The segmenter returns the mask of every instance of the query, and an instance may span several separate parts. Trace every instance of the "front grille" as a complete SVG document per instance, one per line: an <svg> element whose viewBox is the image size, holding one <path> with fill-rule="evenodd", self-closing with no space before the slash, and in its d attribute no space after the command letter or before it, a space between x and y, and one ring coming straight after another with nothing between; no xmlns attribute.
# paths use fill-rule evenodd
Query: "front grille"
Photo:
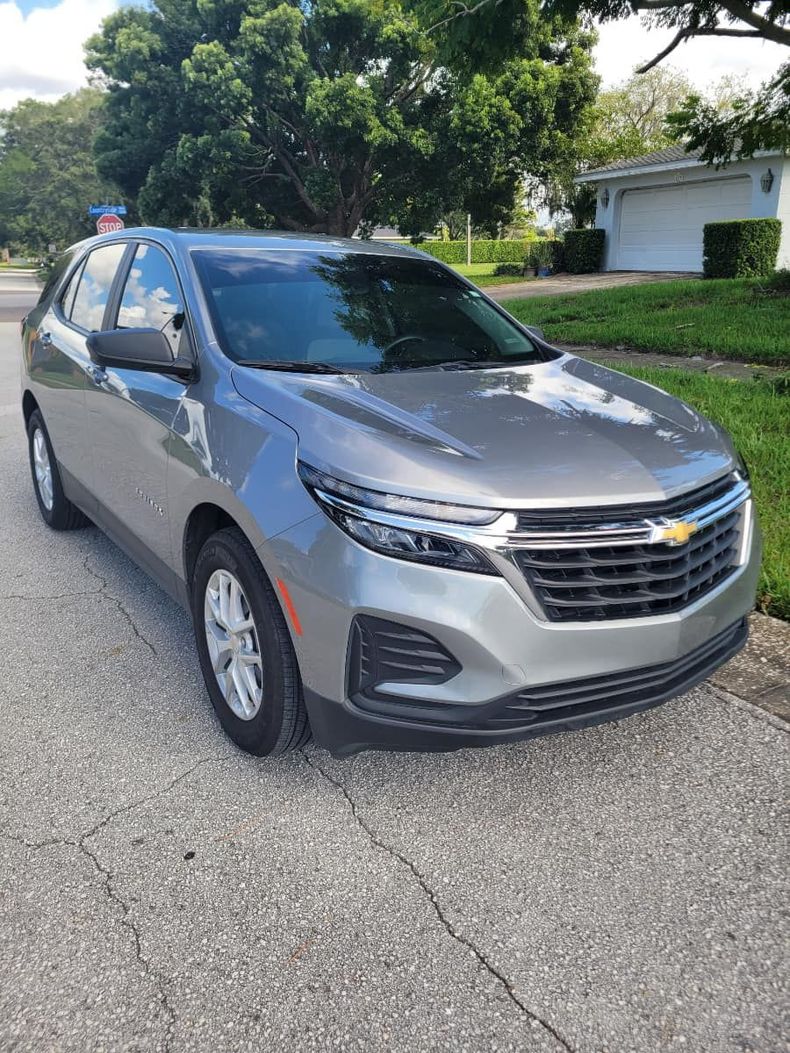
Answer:
<svg viewBox="0 0 790 1053"><path fill-rule="evenodd" d="M738 551L740 510L736 509L698 532L682 547L663 543L563 549L522 549L514 551L513 556L541 603L546 615L551 621L594 621L671 613L681 609L712 590L735 569Z"/></svg>
<svg viewBox="0 0 790 1053"><path fill-rule="evenodd" d="M574 532L580 529L616 522L652 519L662 517L679 518L708 503L724 496L737 483L737 477L729 474L701 487L670 499L619 506L541 510L523 510L518 513L518 531L525 531L533 529Z"/></svg>
<svg viewBox="0 0 790 1053"><path fill-rule="evenodd" d="M645 708L681 694L704 679L741 648L747 639L748 631L746 620L742 619L680 659L670 662L609 674L525 689L509 699L487 718L487 728L505 728L549 721L575 721L609 710L635 706Z"/></svg>

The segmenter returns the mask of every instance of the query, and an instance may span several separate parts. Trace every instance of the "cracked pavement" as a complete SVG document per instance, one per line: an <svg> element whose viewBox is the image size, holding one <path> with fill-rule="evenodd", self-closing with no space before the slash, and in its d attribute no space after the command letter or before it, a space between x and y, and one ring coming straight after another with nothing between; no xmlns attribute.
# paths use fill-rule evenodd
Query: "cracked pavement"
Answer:
<svg viewBox="0 0 790 1053"><path fill-rule="evenodd" d="M680 1050L779 1053L787 1033L787 920L778 907L787 892L787 733L775 718L710 684L627 722L507 747L437 756L366 754L341 762L314 748L269 763L243 755L224 739L201 683L188 617L99 532L92 528L58 536L44 528L34 503L18 404L15 325L0 324L0 621L5 658L0 690L0 1050L204 1051L288 1049L524 1050L536 1053L637 1053Z"/></svg>

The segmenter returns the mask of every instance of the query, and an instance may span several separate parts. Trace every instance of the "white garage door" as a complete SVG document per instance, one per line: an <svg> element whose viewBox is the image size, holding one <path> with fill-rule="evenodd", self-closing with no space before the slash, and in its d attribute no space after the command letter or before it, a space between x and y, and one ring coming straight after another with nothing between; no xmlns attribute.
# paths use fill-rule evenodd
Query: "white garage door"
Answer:
<svg viewBox="0 0 790 1053"><path fill-rule="evenodd" d="M615 267L624 270L702 271L703 225L712 221L749 217L751 204L751 179L747 177L714 179L653 188L626 190L623 195L618 250Z"/></svg>

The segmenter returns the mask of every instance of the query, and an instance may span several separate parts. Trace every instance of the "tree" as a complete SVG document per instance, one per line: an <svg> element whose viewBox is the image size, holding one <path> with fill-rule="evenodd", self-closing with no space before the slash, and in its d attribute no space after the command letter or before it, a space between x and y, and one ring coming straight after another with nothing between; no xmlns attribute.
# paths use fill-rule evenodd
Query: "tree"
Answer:
<svg viewBox="0 0 790 1053"><path fill-rule="evenodd" d="M96 231L87 211L90 203L101 203L118 196L117 188L97 175L92 152L92 141L101 120L103 98L100 91L87 88L50 104L28 99L0 114L0 243L11 243L21 251L40 254L53 242L61 248Z"/></svg>
<svg viewBox="0 0 790 1053"><path fill-rule="evenodd" d="M609 21L640 14L647 28L661 28L675 30L670 42L636 72L648 73L687 40L705 37L730 37L759 39L790 46L790 3L786 0L543 0L542 10L546 18L561 16ZM685 140L690 149L697 149L708 163L722 165L734 158L752 157L756 151L767 149L787 150L790 139L790 62L785 63L757 92L744 92L724 111L712 101L692 93L682 104L671 124L674 135ZM500 56L510 53L509 34L520 32L520 24L513 14L511 0L420 0L430 5L442 32L458 43L478 37L489 51L498 47Z"/></svg>
<svg viewBox="0 0 790 1053"><path fill-rule="evenodd" d="M571 20L556 19L553 30L494 73L452 67L415 13L396 0L158 0L147 8L124 7L111 16L87 45L88 63L108 90L107 123L96 139L98 169L139 199L140 210L147 220L214 224L235 217L249 224L350 235L361 225L395 220L408 235L432 229L444 212L473 210L479 222L495 222L512 208L520 174L526 167L548 165L564 140L571 139L597 85L590 68L590 43ZM536 10L537 0L519 0L524 5Z"/></svg>
<svg viewBox="0 0 790 1053"><path fill-rule="evenodd" d="M690 149L699 150L701 158L710 164L723 165L735 158L753 157L756 151L778 149L788 153L790 149L790 62L782 65L777 74L755 92L746 92L737 97L725 111L696 94L690 95L676 113L670 115L669 122L676 135L684 139Z"/></svg>
<svg viewBox="0 0 790 1053"><path fill-rule="evenodd" d="M656 66L681 44L692 38L718 36L762 39L790 46L790 6L786 0L542 0L541 10L545 19L585 17L602 21L618 20L634 15L642 15L648 26L675 29L675 34L669 44L636 72L643 73ZM518 0L419 0L419 4L432 13L436 30L448 36L452 42L450 46L483 49L492 61L509 53L513 36L517 39L524 30L524 21Z"/></svg>

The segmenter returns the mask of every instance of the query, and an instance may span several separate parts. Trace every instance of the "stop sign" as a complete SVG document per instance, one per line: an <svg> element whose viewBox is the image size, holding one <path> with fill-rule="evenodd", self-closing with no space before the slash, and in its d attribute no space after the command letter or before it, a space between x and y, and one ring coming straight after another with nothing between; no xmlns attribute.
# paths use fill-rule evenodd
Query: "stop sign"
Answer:
<svg viewBox="0 0 790 1053"><path fill-rule="evenodd" d="M107 213L102 215L97 219L96 226L99 234L103 234L120 231L124 229L124 222L119 216Z"/></svg>

